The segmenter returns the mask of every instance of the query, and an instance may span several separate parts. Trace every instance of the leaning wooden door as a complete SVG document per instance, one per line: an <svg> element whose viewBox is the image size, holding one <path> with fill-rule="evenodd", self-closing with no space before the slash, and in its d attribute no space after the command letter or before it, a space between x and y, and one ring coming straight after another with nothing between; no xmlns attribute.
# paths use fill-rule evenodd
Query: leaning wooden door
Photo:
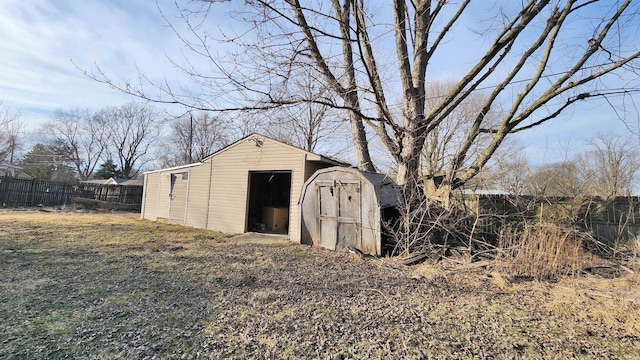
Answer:
<svg viewBox="0 0 640 360"><path fill-rule="evenodd" d="M336 209L337 205L336 196L337 194L333 182L317 182L318 190L319 217L320 241L319 246L333 250L335 251L337 235L337 213Z"/></svg>
<svg viewBox="0 0 640 360"><path fill-rule="evenodd" d="M343 249L352 246L361 249L360 213L361 209L360 194L360 182L346 182L337 182L336 186L338 190L338 195L337 199L338 203L337 236L336 250Z"/></svg>
<svg viewBox="0 0 640 360"><path fill-rule="evenodd" d="M360 226L361 222L360 217L361 209L360 182L356 181L335 181L333 182L318 182L319 212L320 246L333 250L340 250L352 245L361 249L361 231Z"/></svg>

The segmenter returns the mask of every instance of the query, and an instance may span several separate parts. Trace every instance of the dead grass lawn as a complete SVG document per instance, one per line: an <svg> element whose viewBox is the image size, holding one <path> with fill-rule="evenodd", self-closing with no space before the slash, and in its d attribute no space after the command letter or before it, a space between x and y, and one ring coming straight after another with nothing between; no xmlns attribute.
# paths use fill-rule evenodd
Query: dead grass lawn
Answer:
<svg viewBox="0 0 640 360"><path fill-rule="evenodd" d="M550 283L518 282L486 270L446 271L431 265L408 268L394 265L393 260L367 259L276 241L232 241L223 234L139 220L136 215L118 214L54 213L1 211L0 217L0 358L18 359L75 358L374 358L562 358L640 358L640 277L637 272L610 281L592 276Z"/></svg>

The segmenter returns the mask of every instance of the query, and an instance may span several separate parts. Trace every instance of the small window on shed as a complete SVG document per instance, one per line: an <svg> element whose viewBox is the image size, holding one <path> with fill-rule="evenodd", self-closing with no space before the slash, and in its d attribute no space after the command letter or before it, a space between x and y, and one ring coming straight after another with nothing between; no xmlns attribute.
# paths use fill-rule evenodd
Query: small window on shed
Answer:
<svg viewBox="0 0 640 360"><path fill-rule="evenodd" d="M189 173L187 172L181 172L179 173L175 173L171 174L173 180L174 178L179 179L185 181L187 181L189 178ZM174 179L173 181L175 181Z"/></svg>

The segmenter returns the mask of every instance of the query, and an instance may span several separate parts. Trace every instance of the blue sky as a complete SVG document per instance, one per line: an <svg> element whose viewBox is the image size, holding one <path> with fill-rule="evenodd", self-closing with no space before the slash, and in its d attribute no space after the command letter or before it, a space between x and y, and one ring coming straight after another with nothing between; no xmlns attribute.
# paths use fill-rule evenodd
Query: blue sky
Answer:
<svg viewBox="0 0 640 360"><path fill-rule="evenodd" d="M134 98L111 89L84 76L77 67L91 71L96 63L116 80L136 80L138 68L153 79L185 84L185 80L167 58L181 59L180 43L164 22L153 0L116 1L112 0L78 0L64 1L42 0L0 0L0 95L3 104L21 112L25 121L35 128L44 121L58 108L86 107L96 109L107 106L119 105ZM520 136L518 140L534 163L563 160L566 146L579 150L587 139L600 132L630 133L627 128L603 102L596 102L573 110L531 132ZM470 38L468 47L451 51L451 63L441 68L443 77L456 76L456 62L468 63L475 46ZM211 16L224 29L229 26L223 12ZM171 17L173 1L161 0L158 5ZM638 130L637 112L627 119L634 131ZM227 5L221 4L215 9L225 9Z"/></svg>

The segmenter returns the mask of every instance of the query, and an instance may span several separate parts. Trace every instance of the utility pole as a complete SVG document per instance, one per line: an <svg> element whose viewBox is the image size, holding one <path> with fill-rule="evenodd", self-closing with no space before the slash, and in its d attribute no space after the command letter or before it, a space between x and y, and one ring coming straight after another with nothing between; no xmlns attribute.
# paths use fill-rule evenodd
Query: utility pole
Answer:
<svg viewBox="0 0 640 360"><path fill-rule="evenodd" d="M191 112L190 115L190 123L189 142L189 150L188 148L189 154L189 163L190 165L193 161L192 162L193 143L193 116Z"/></svg>

